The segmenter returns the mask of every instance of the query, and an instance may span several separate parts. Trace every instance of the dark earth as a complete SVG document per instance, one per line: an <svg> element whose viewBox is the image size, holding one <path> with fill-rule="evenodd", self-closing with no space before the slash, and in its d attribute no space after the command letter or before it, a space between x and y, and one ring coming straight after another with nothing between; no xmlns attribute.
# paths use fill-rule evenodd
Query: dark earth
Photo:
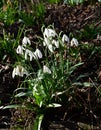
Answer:
<svg viewBox="0 0 101 130"><path fill-rule="evenodd" d="M68 107L64 105L60 108L53 110L54 109L49 109L46 111L44 119L42 124L43 130L101 130L101 99L97 91L95 91L95 88L89 88L84 91L78 90L76 95L78 100L84 104L82 107L78 108L75 106L78 104L71 102ZM99 27L101 27L101 5L97 3L93 5L88 5L90 4L86 3L85 4L72 7L63 4L55 5L47 5L46 8L46 12L44 18L44 23L45 25L49 25L54 23L54 26L57 31L58 32L62 31L68 35L71 31L76 37L79 35L79 31L82 31L81 32L85 29L89 28L90 29L89 25L93 25L93 29L95 29ZM12 61L8 55L5 60L5 64L4 62L3 64L0 58L0 98L1 102L0 109L0 129L2 130L4 128L7 130L6 128L10 129L10 126L18 124L17 120L20 116L23 120L20 125L24 126L24 128L26 123L26 127L28 123L29 122L33 122L32 117L34 117L34 113L30 112L31 111L26 111L26 116L21 115L22 111L18 109L13 111L14 110L7 110L9 109L3 110L2 108L11 102L12 98L13 91L16 89L18 83L18 79L12 79L12 68L6 65L13 62ZM97 77L97 87L101 88L101 51L99 52L95 52L92 58L88 59L90 52L91 54L90 50L84 49L82 48L81 54L85 64L78 70L74 73L74 77L80 73L86 73L90 76L82 80L94 82L94 77ZM28 35L33 43L37 40L37 39L34 34L41 35L41 31L40 29L42 24L36 23L37 24L30 27L28 27L32 30ZM91 43L91 45L99 47L101 47L101 38L99 39L97 38L97 34L95 34L93 38L89 37L85 38L82 37L80 40L82 43L87 42ZM6 31L10 33L14 33L15 37L16 37L20 23L16 22L6 29ZM3 36L2 31L6 27L1 24L0 25L0 37L2 37ZM31 127L27 127L28 130L32 128ZM101 33L101 28L100 29L100 35Z"/></svg>

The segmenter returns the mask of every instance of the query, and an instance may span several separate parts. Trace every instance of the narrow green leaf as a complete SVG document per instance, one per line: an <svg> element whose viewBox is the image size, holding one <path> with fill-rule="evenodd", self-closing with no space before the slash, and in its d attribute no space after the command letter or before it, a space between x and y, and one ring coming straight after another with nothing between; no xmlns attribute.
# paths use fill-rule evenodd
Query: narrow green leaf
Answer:
<svg viewBox="0 0 101 130"><path fill-rule="evenodd" d="M14 104L16 105L10 105L3 107L3 109L7 109L16 108L22 108L23 107L24 108L26 106L18 105Z"/></svg>
<svg viewBox="0 0 101 130"><path fill-rule="evenodd" d="M41 125L44 115L42 113L41 115L37 115L34 125L34 126L33 130L41 130Z"/></svg>

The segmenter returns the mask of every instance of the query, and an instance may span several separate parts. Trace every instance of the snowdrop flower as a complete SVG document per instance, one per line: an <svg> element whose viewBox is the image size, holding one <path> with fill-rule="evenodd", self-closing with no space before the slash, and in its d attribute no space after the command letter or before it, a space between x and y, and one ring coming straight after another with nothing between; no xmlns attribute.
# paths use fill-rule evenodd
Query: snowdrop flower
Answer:
<svg viewBox="0 0 101 130"><path fill-rule="evenodd" d="M34 58L37 59L39 58L40 60L42 58L42 54L40 50L39 49L36 49L35 53L34 51Z"/></svg>
<svg viewBox="0 0 101 130"><path fill-rule="evenodd" d="M12 74L12 78L13 78L17 75L23 77L24 75L28 75L28 73L26 69L20 65L17 65L15 69L14 67Z"/></svg>
<svg viewBox="0 0 101 130"><path fill-rule="evenodd" d="M16 50L17 54L22 54L23 55L24 54L23 49L24 51L24 47L20 45L19 44Z"/></svg>
<svg viewBox="0 0 101 130"><path fill-rule="evenodd" d="M47 28L46 27L43 33L44 38L49 38L57 36L57 32L56 34L55 30Z"/></svg>
<svg viewBox="0 0 101 130"><path fill-rule="evenodd" d="M57 47L55 48L59 48L59 41L57 41L53 39L52 41L52 45L53 44Z"/></svg>
<svg viewBox="0 0 101 130"><path fill-rule="evenodd" d="M31 45L31 42L28 37L25 36L22 41L23 46L26 46L27 44Z"/></svg>
<svg viewBox="0 0 101 130"><path fill-rule="evenodd" d="M46 48L48 48L50 52L55 52L53 50L52 41L51 41L47 38L45 38L43 42L43 45L46 46L48 47Z"/></svg>
<svg viewBox="0 0 101 130"><path fill-rule="evenodd" d="M43 43L44 46L48 46L50 44L50 40L49 39L45 37Z"/></svg>
<svg viewBox="0 0 101 130"><path fill-rule="evenodd" d="M77 39L73 38L72 38L70 46L73 47L71 46L76 46L77 47L78 46L78 42Z"/></svg>
<svg viewBox="0 0 101 130"><path fill-rule="evenodd" d="M101 41L101 35L99 33L97 36L97 40Z"/></svg>
<svg viewBox="0 0 101 130"><path fill-rule="evenodd" d="M64 43L66 43L64 42L69 43L69 38L65 33L62 38L62 42Z"/></svg>
<svg viewBox="0 0 101 130"><path fill-rule="evenodd" d="M43 72L46 73L51 74L51 70L46 66L44 64L43 68Z"/></svg>
<svg viewBox="0 0 101 130"><path fill-rule="evenodd" d="M53 53L54 52L53 48L54 49L51 43L50 45L49 43L48 47L49 51Z"/></svg>
<svg viewBox="0 0 101 130"><path fill-rule="evenodd" d="M27 61L29 55L30 60L31 62L34 56L33 52L28 49L26 49L25 52L25 58Z"/></svg>

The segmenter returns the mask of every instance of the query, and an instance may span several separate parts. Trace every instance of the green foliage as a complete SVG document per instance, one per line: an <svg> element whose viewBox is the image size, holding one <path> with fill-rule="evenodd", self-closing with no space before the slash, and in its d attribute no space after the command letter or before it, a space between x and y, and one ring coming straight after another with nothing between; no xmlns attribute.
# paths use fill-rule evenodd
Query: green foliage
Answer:
<svg viewBox="0 0 101 130"><path fill-rule="evenodd" d="M20 21L27 25L28 26L29 26L33 25L35 21L40 20L38 21L43 22L44 19L43 19L45 11L45 8L43 2L40 2L36 4L37 3L31 3L31 0L30 2L24 1L24 3L22 4L22 2L17 1L13 1L11 2L7 4L8 3L3 3L2 8L0 10L0 18L1 22L3 22L5 26L9 26L16 22ZM24 4L26 5L22 5ZM23 7L24 6L26 7Z"/></svg>
<svg viewBox="0 0 101 130"><path fill-rule="evenodd" d="M95 28L95 27L91 25L87 25L83 28L84 29L80 31L78 37L80 38L78 39L83 39L83 40L87 39L91 40L97 38L98 32L100 35L101 31L101 27L100 26Z"/></svg>
<svg viewBox="0 0 101 130"><path fill-rule="evenodd" d="M4 7L0 9L0 20L7 26L11 25L12 24L18 20L18 16L17 18L18 12L18 3L16 2L14 2L13 6L9 4L5 5Z"/></svg>
<svg viewBox="0 0 101 130"><path fill-rule="evenodd" d="M12 40L4 34L4 39L0 39L1 46L0 49L0 55L1 53L0 58L2 60L9 56L13 56L12 57L16 54L14 50L14 44L15 40L13 38Z"/></svg>
<svg viewBox="0 0 101 130"><path fill-rule="evenodd" d="M40 3L31 5L29 5L30 7L30 9L26 10L26 11L22 9L23 10L19 11L19 19L23 21L26 26L30 26L37 22L38 21L43 22L44 21L43 17L44 19L45 9L44 5L41 1Z"/></svg>
<svg viewBox="0 0 101 130"><path fill-rule="evenodd" d="M3 2L1 0L0 3L0 9L3 5Z"/></svg>
<svg viewBox="0 0 101 130"><path fill-rule="evenodd" d="M9 109L13 108L17 109L15 108L24 108L22 107L24 106L20 105L14 104L16 105L9 105L4 107L3 109L8 109L9 107Z"/></svg>
<svg viewBox="0 0 101 130"><path fill-rule="evenodd" d="M44 16L45 10L44 4L41 2L36 6L35 10L36 8L36 15L38 18L42 18Z"/></svg>
<svg viewBox="0 0 101 130"><path fill-rule="evenodd" d="M48 0L49 3L54 4L54 3L57 4L61 1L59 0Z"/></svg>
<svg viewBox="0 0 101 130"><path fill-rule="evenodd" d="M34 126L33 130L41 130L41 125L44 115L42 113L41 115L37 115L34 125Z"/></svg>
<svg viewBox="0 0 101 130"><path fill-rule="evenodd" d="M35 22L41 21L39 22L42 23L44 22L44 15L46 11L45 7L43 3L44 2L41 2L37 4L38 5L33 6L33 11L35 18Z"/></svg>
<svg viewBox="0 0 101 130"><path fill-rule="evenodd" d="M3 37L0 37L0 61L5 62L6 61L8 57L13 59L13 60L17 58L16 56L15 49L19 43L20 41L20 40L24 27L23 27L21 28L20 28L17 36L16 39L14 38L13 34L11 35L5 32L5 30L3 30Z"/></svg>
<svg viewBox="0 0 101 130"><path fill-rule="evenodd" d="M27 26L32 26L35 20L35 18L32 13L28 13L24 11L20 11L22 12L19 12L19 19Z"/></svg>

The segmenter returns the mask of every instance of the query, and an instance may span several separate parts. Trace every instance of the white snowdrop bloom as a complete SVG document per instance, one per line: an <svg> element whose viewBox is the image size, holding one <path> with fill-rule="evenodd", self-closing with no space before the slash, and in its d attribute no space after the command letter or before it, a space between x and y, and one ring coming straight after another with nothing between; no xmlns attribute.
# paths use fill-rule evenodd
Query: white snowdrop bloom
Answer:
<svg viewBox="0 0 101 130"><path fill-rule="evenodd" d="M49 39L45 37L43 43L44 46L48 46L50 42L50 40Z"/></svg>
<svg viewBox="0 0 101 130"><path fill-rule="evenodd" d="M26 46L27 44L31 45L31 42L29 38L25 36L22 41L23 46Z"/></svg>
<svg viewBox="0 0 101 130"><path fill-rule="evenodd" d="M55 48L59 48L59 41L57 41L53 39L52 41L52 45L53 44L57 47Z"/></svg>
<svg viewBox="0 0 101 130"><path fill-rule="evenodd" d="M19 45L18 46L16 50L17 54L22 54L23 56L24 52L23 51L25 50L23 46Z"/></svg>
<svg viewBox="0 0 101 130"><path fill-rule="evenodd" d="M23 77L24 75L28 75L28 73L26 69L22 66L21 65L17 65L13 70L12 74L12 78L13 78L17 75Z"/></svg>
<svg viewBox="0 0 101 130"><path fill-rule="evenodd" d="M25 52L25 58L27 61L29 55L30 60L31 62L34 56L33 52L28 49L26 49Z"/></svg>
<svg viewBox="0 0 101 130"><path fill-rule="evenodd" d="M44 40L43 42L43 46L46 46L46 42Z"/></svg>
<svg viewBox="0 0 101 130"><path fill-rule="evenodd" d="M57 34L55 30L49 28L45 28L44 32L43 33L44 38L49 38L57 36Z"/></svg>
<svg viewBox="0 0 101 130"><path fill-rule="evenodd" d="M66 43L64 42L69 43L69 38L65 33L62 38L62 42L64 43Z"/></svg>
<svg viewBox="0 0 101 130"><path fill-rule="evenodd" d="M42 54L40 50L39 49L36 49L35 53L34 51L34 58L37 59L39 58L40 60L42 58Z"/></svg>
<svg viewBox="0 0 101 130"><path fill-rule="evenodd" d="M53 48L52 44L50 44L46 47L48 47L49 51L53 53L54 52L54 48Z"/></svg>
<svg viewBox="0 0 101 130"><path fill-rule="evenodd" d="M44 73L48 73L51 74L51 70L45 65L43 67L43 71Z"/></svg>
<svg viewBox="0 0 101 130"><path fill-rule="evenodd" d="M44 38L43 45L47 47L48 48L50 52L55 52L53 51L52 40L51 42L48 38Z"/></svg>
<svg viewBox="0 0 101 130"><path fill-rule="evenodd" d="M16 68L14 68L12 74L12 78L16 77L14 76L17 75Z"/></svg>
<svg viewBox="0 0 101 130"><path fill-rule="evenodd" d="M71 46L76 46L77 48L78 44L78 40L74 38L72 38L70 46L73 47Z"/></svg>
<svg viewBox="0 0 101 130"><path fill-rule="evenodd" d="M97 40L101 41L101 35L99 33L97 36Z"/></svg>

